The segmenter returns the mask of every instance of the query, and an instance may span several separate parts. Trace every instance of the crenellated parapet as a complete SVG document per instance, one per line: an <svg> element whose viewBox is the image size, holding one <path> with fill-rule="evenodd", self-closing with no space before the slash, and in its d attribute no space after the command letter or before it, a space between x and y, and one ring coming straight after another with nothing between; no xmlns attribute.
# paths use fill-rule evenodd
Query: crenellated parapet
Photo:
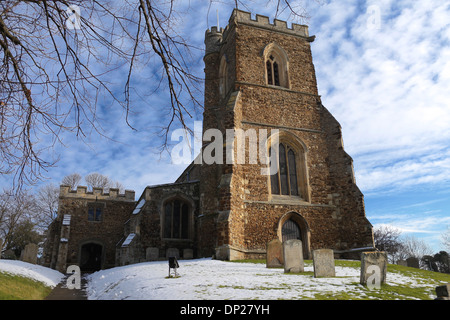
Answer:
<svg viewBox="0 0 450 320"><path fill-rule="evenodd" d="M309 41L313 41L314 37L309 36L308 26L294 23L289 27L287 22L282 20L276 19L275 18L271 24L269 17L257 14L253 20L250 12L234 9L234 10L225 29L214 26L205 31L205 55L214 52L218 52L222 44L222 40L225 40L230 29L236 24L247 25L258 28L266 29L275 32L279 32L297 36L305 38Z"/></svg>
<svg viewBox="0 0 450 320"><path fill-rule="evenodd" d="M110 188L109 192L105 192L103 188L93 188L92 192L87 190L89 189L85 186L77 186L77 190L72 190L70 186L66 185L60 185L60 197L79 198L99 200L108 200L131 201L135 201L135 191L131 190L125 190L125 194L120 194L118 188Z"/></svg>
<svg viewBox="0 0 450 320"><path fill-rule="evenodd" d="M291 24L291 28L289 28L287 22L282 20L274 19L273 23L270 23L269 17L257 14L255 19L252 20L251 13L235 9L231 16L229 26L233 22L250 25L254 27L269 29L273 31L276 31L290 34L305 37L309 37L308 26L294 23Z"/></svg>
<svg viewBox="0 0 450 320"><path fill-rule="evenodd" d="M223 37L223 35L224 29L215 26L210 29L206 30L205 35L205 55L206 55L213 52L218 52L220 49Z"/></svg>

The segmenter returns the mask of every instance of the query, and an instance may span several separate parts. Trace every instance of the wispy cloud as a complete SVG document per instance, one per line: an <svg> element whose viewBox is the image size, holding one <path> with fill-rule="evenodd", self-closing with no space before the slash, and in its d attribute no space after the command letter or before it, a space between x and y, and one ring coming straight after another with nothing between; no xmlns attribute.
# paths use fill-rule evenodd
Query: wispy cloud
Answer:
<svg viewBox="0 0 450 320"><path fill-rule="evenodd" d="M440 211L434 211L432 212L424 212L423 215L410 213L406 214L373 215L368 217L372 222L375 229L382 227L392 227L400 231L402 236L412 235L413 236L424 241L436 252L443 249L442 240L442 235L450 224L450 216Z"/></svg>
<svg viewBox="0 0 450 320"><path fill-rule="evenodd" d="M450 224L450 217L437 217L435 216L419 218L411 217L410 214L407 218L401 219L394 219L390 224L384 223L379 223L374 225L374 227L386 226L388 225L393 227L405 233L420 233L435 234L439 235L441 233L437 230L441 230L442 225Z"/></svg>
<svg viewBox="0 0 450 320"><path fill-rule="evenodd" d="M438 0L425 3L406 1L384 1L370 2L379 7L380 17L379 29L369 30L366 23L370 17L366 7L350 1L332 1L318 9L318 24L313 15L311 30L317 34L317 41L312 45L318 77L318 82L324 104L342 124L346 149L354 159L358 183L364 192L395 188L400 189L406 186L450 182L450 150L448 144L450 137L450 99L447 94L450 75L450 5Z"/></svg>

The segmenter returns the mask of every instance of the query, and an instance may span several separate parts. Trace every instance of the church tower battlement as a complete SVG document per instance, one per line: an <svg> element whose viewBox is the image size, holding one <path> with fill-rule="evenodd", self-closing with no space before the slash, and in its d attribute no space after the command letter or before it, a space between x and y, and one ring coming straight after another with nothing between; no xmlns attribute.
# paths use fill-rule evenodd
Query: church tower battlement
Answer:
<svg viewBox="0 0 450 320"><path fill-rule="evenodd" d="M291 29L288 25L287 21L277 19L273 19L273 23L270 23L269 17L257 14L253 20L250 12L248 12L236 9L233 12L225 29L216 26L212 26L211 29L206 30L205 37L205 48L206 54L220 50L220 42L227 37L228 32L231 27L236 24L243 24L257 28L260 28L306 38L311 41L315 38L309 36L308 26L294 23L291 24Z"/></svg>
<svg viewBox="0 0 450 320"><path fill-rule="evenodd" d="M71 190L71 187L67 185L60 185L60 197L75 198L80 198L96 200L112 200L116 199L121 201L125 201L127 200L135 202L135 191L131 190L127 190L121 195L118 188L110 188L108 193L102 188L98 188L94 187L92 191L87 191L89 187L83 186L77 186L77 190Z"/></svg>

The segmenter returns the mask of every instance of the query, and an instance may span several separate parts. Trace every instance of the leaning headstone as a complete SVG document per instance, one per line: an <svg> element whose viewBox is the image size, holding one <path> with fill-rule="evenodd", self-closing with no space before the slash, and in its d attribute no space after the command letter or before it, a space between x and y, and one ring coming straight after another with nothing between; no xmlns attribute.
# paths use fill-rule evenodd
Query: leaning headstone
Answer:
<svg viewBox="0 0 450 320"><path fill-rule="evenodd" d="M155 261L159 259L159 248L155 247L148 247L146 250L146 260L149 261Z"/></svg>
<svg viewBox="0 0 450 320"><path fill-rule="evenodd" d="M407 265L408 267L419 268L419 259L414 257L409 257L411 258L406 259Z"/></svg>
<svg viewBox="0 0 450 320"><path fill-rule="evenodd" d="M449 284L439 286L435 288L437 297L435 300L450 300L450 283L447 283Z"/></svg>
<svg viewBox="0 0 450 320"><path fill-rule="evenodd" d="M304 262L303 258L302 241L300 240L293 239L283 242L284 271L286 273L295 273L304 272Z"/></svg>
<svg viewBox="0 0 450 320"><path fill-rule="evenodd" d="M283 257L283 247L281 241L278 239L274 239L267 244L266 263L266 267L269 268L276 268L283 267L284 260Z"/></svg>
<svg viewBox="0 0 450 320"><path fill-rule="evenodd" d="M33 243L28 243L30 244L27 244L22 252L21 260L29 263L35 264L37 263L37 259L38 247L37 245Z"/></svg>
<svg viewBox="0 0 450 320"><path fill-rule="evenodd" d="M398 260L397 263L397 265L406 266L407 266L407 261L405 260Z"/></svg>
<svg viewBox="0 0 450 320"><path fill-rule="evenodd" d="M183 259L193 259L193 249L183 249Z"/></svg>
<svg viewBox="0 0 450 320"><path fill-rule="evenodd" d="M361 257L361 266L360 283L364 285L371 286L379 288L380 285L386 282L387 264L387 256L385 252L362 252Z"/></svg>
<svg viewBox="0 0 450 320"><path fill-rule="evenodd" d="M314 275L315 278L320 277L335 277L334 253L332 249L317 249L312 252L313 259Z"/></svg>
<svg viewBox="0 0 450 320"><path fill-rule="evenodd" d="M168 248L166 252L166 258L172 257L176 257L174 258L178 259L180 258L179 250L176 248Z"/></svg>

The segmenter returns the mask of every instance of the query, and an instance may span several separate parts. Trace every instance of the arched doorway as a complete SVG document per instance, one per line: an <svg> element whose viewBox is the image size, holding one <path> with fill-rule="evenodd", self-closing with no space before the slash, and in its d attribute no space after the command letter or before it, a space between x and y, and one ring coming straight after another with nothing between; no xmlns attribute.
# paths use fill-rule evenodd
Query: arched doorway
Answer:
<svg viewBox="0 0 450 320"><path fill-rule="evenodd" d="M303 242L301 230L297 223L294 220L290 219L285 222L284 223L282 227L282 240L283 242L288 240L295 239L301 240Z"/></svg>
<svg viewBox="0 0 450 320"><path fill-rule="evenodd" d="M92 243L87 243L81 246L80 269L84 272L92 272L100 270L102 267L102 260L103 246L100 244L90 242Z"/></svg>
<svg viewBox="0 0 450 320"><path fill-rule="evenodd" d="M292 239L297 239L302 241L303 254L305 259L311 259L310 248L310 229L306 220L299 214L295 212L290 212L283 215L280 219L278 223L278 227L277 231L278 237L280 241L284 241Z"/></svg>

